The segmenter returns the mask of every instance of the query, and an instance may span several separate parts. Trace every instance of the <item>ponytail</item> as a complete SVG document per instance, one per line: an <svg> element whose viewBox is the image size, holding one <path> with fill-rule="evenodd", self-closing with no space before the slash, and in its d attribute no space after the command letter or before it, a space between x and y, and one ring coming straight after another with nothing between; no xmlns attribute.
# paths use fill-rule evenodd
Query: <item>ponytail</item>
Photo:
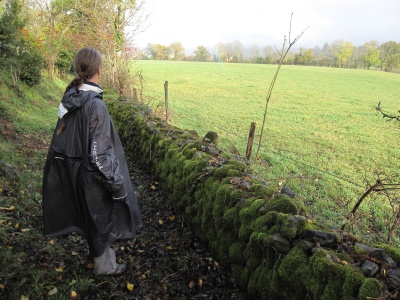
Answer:
<svg viewBox="0 0 400 300"><path fill-rule="evenodd" d="M77 90L78 90L79 86L83 84L84 82L83 78L82 78L77 75L69 84L66 89L65 92L66 93L69 89L74 88Z"/></svg>
<svg viewBox="0 0 400 300"><path fill-rule="evenodd" d="M75 77L66 88L65 93L70 89L74 88L78 91L79 86L86 82L88 79L92 78L100 68L102 59L100 52L95 49L91 48L81 48L75 55L74 61L74 65L76 73Z"/></svg>

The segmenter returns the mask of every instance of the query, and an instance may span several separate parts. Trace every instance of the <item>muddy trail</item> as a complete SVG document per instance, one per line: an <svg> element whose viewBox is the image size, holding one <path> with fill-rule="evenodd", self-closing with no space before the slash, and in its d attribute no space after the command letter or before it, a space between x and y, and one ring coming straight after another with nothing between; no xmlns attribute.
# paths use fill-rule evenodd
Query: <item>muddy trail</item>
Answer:
<svg viewBox="0 0 400 300"><path fill-rule="evenodd" d="M135 239L121 240L114 243L112 247L116 252L117 262L127 264L127 269L123 274L94 276L92 271L93 265L88 250L86 240L75 234L51 238L42 237L42 219L39 211L29 213L23 216L14 209L9 212L8 217L17 219L18 213L20 218L29 219L29 230L13 227L4 244L14 253L25 253L17 259L11 257L0 257L0 293L0 299L113 299L139 299L143 300L180 299L247 299L246 294L241 290L225 268L220 265L186 223L183 216L174 210L173 206L158 182L131 159L128 158L131 177L136 191L143 219L143 227L139 230ZM12 200L3 190L2 196ZM30 237L26 234L32 234L36 234Z"/></svg>
<svg viewBox="0 0 400 300"><path fill-rule="evenodd" d="M134 241L122 241L115 243L118 259L125 263L129 256L133 257L134 264L130 264L126 273L117 277L125 277L120 281L134 283L134 289L128 299L237 299L245 297L244 293L240 290L236 283L230 276L229 272L218 263L200 240L189 227L185 221L183 216L174 210L173 206L158 182L131 159L128 159L131 177L136 190L139 204L143 218L143 225Z"/></svg>

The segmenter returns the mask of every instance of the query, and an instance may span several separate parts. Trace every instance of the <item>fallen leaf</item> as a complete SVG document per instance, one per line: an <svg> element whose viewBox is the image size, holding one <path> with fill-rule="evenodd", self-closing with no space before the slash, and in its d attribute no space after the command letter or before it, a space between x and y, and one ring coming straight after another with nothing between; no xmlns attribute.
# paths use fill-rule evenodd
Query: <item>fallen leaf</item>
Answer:
<svg viewBox="0 0 400 300"><path fill-rule="evenodd" d="M56 268L56 271L59 272L63 272L63 268L64 267L60 266Z"/></svg>
<svg viewBox="0 0 400 300"><path fill-rule="evenodd" d="M78 296L76 292L73 290L72 290L70 294L70 296L72 299L77 297Z"/></svg>
<svg viewBox="0 0 400 300"><path fill-rule="evenodd" d="M21 300L29 300L29 297L27 296L22 295L20 299Z"/></svg>
<svg viewBox="0 0 400 300"><path fill-rule="evenodd" d="M139 253L143 253L144 251L145 250L138 249L137 252Z"/></svg>
<svg viewBox="0 0 400 300"><path fill-rule="evenodd" d="M87 266L88 269L93 269L94 268L94 264L92 263L88 263Z"/></svg>
<svg viewBox="0 0 400 300"><path fill-rule="evenodd" d="M6 287L2 284L0 284L0 289L4 289Z"/></svg>
<svg viewBox="0 0 400 300"><path fill-rule="evenodd" d="M167 246L167 250L172 250L174 248L171 246Z"/></svg>
<svg viewBox="0 0 400 300"><path fill-rule="evenodd" d="M175 216L173 215L174 216L169 216L169 220L171 221L175 220Z"/></svg>
<svg viewBox="0 0 400 300"><path fill-rule="evenodd" d="M160 218L159 220L159 224L162 225L163 223L163 222Z"/></svg>
<svg viewBox="0 0 400 300"><path fill-rule="evenodd" d="M13 205L7 208L5 207L0 207L0 210L4 210L11 211L15 210L15 206Z"/></svg>
<svg viewBox="0 0 400 300"><path fill-rule="evenodd" d="M129 291L133 291L134 289L134 284L128 282L127 284L127 288Z"/></svg>
<svg viewBox="0 0 400 300"><path fill-rule="evenodd" d="M79 254L76 252L72 251L71 255L73 256L77 256Z"/></svg>
<svg viewBox="0 0 400 300"><path fill-rule="evenodd" d="M150 188L153 190L157 189L156 188L156 186L152 185Z"/></svg>
<svg viewBox="0 0 400 300"><path fill-rule="evenodd" d="M20 230L22 231L20 232L26 232L31 230L28 228L24 228Z"/></svg>
<svg viewBox="0 0 400 300"><path fill-rule="evenodd" d="M214 263L214 266L218 268L219 267L219 263L216 261L212 262Z"/></svg>
<svg viewBox="0 0 400 300"><path fill-rule="evenodd" d="M54 240L50 240L49 243L51 245L55 245L55 241Z"/></svg>
<svg viewBox="0 0 400 300"><path fill-rule="evenodd" d="M57 287L54 288L50 291L49 291L48 295L50 296L55 295L58 291Z"/></svg>
<svg viewBox="0 0 400 300"><path fill-rule="evenodd" d="M17 230L20 226L20 224L18 223L17 224L16 222L15 227Z"/></svg>
<svg viewBox="0 0 400 300"><path fill-rule="evenodd" d="M203 284L203 280L199 278L198 283L199 286L201 287Z"/></svg>
<svg viewBox="0 0 400 300"><path fill-rule="evenodd" d="M189 284L189 288L192 289L195 285L194 281L190 281Z"/></svg>

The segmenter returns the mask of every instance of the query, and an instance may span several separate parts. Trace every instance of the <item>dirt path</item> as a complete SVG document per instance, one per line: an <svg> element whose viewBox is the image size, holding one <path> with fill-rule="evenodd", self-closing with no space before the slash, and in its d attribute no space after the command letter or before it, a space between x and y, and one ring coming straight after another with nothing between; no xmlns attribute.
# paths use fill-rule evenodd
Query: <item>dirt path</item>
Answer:
<svg viewBox="0 0 400 300"><path fill-rule="evenodd" d="M0 234L5 247L0 247L0 299L122 299L136 299L140 300L163 299L242 299L246 298L228 272L214 259L205 246L194 234L185 222L183 216L175 211L171 202L163 191L161 186L132 159L128 158L130 172L143 217L143 227L138 233L136 239L120 241L113 245L118 260L128 264L128 271L118 276L103 276L95 277L90 270L90 259L86 241L77 235L69 235L50 239L42 237L42 220L40 200L40 190L36 191L36 200L28 200L23 206L15 187L4 185L6 181L0 187L0 206L4 208L15 207L9 210L2 210L2 218L0 222L4 227ZM20 136L14 126L0 118L1 133L6 140L21 145L15 148L28 160L32 148L46 153L48 144L36 135ZM12 220L19 220L22 224L17 226ZM71 297L72 290L77 293L77 297ZM27 194L32 194L33 190L27 190Z"/></svg>
<svg viewBox="0 0 400 300"><path fill-rule="evenodd" d="M127 274L123 275L127 281L132 282L136 287L131 299L239 299L240 295L244 296L240 291L237 285L228 272L213 258L204 245L194 234L187 225L181 215L175 212L171 202L166 196L159 183L143 171L135 163L131 163L130 168L131 176L137 193L139 204L143 217L143 226L138 235L135 242L130 244L125 242L119 243L118 257L123 260L130 256L134 257L134 263L130 265Z"/></svg>

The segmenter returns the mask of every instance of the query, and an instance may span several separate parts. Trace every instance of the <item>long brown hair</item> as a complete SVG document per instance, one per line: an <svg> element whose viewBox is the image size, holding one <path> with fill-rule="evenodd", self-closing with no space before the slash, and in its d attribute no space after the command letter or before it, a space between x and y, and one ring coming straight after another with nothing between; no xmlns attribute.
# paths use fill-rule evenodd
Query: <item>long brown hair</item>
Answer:
<svg viewBox="0 0 400 300"><path fill-rule="evenodd" d="M67 87L65 91L66 92L73 87L76 89L87 80L93 77L99 69L101 65L102 60L101 53L97 50L93 48L81 48L75 55L74 62L74 66L76 73L75 77Z"/></svg>

